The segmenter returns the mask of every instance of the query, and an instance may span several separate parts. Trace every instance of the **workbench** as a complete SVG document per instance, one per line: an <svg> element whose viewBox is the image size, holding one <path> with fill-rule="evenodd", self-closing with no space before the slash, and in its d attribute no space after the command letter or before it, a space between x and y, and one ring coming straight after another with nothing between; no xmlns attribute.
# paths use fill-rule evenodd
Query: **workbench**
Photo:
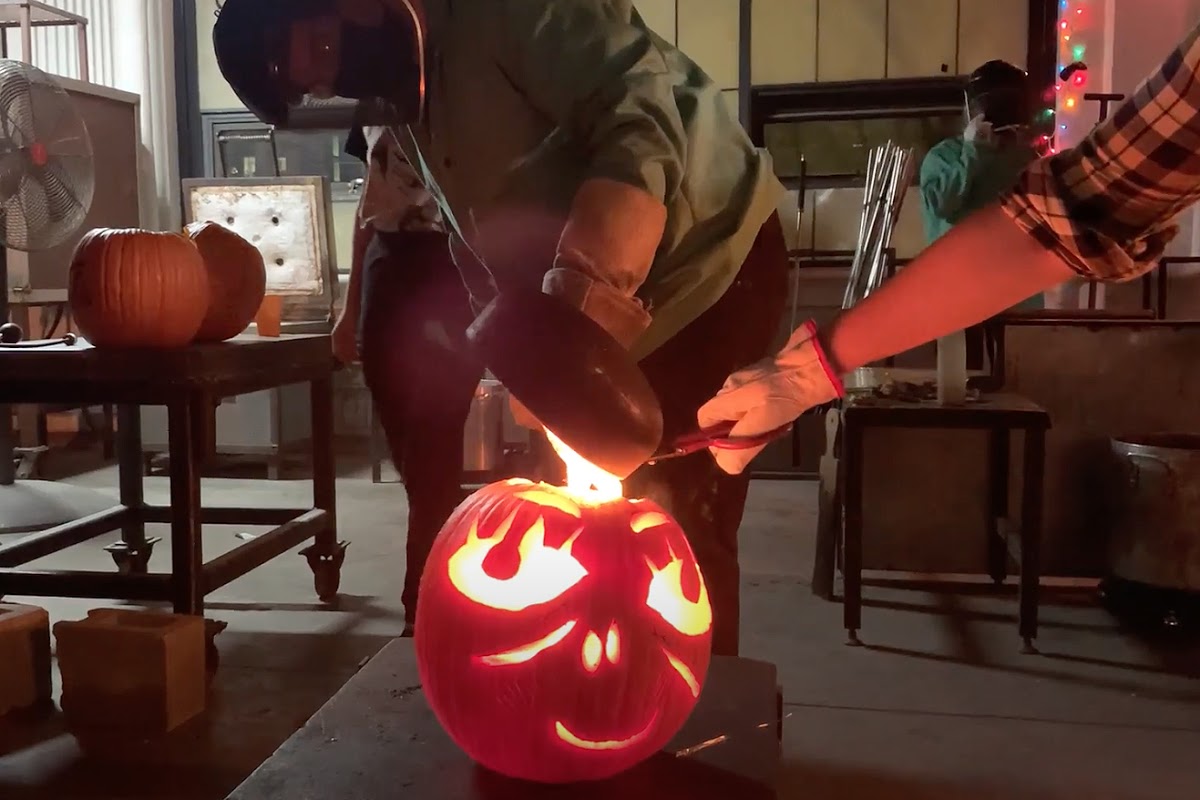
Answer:
<svg viewBox="0 0 1200 800"><path fill-rule="evenodd" d="M813 593L828 599L832 597L839 542L843 580L844 624L851 644L858 644L862 618L863 467L865 431L876 428L984 430L988 436L987 458L988 496L981 499L988 522L987 573L998 586L1006 580L1010 557L1019 567L1019 633L1027 653L1032 651L1038 627L1045 442L1051 423L1049 413L1033 402L1014 394L986 393L957 405L877 396L872 393L850 394L838 409L829 412L826 433L827 453L822 465L821 503L813 578ZM1014 522L1009 512L1010 438L1015 430L1024 434L1020 513ZM890 586L934 589L949 582L900 580L887 581Z"/></svg>
<svg viewBox="0 0 1200 800"><path fill-rule="evenodd" d="M106 511L28 536L0 548L0 595L75 597L171 602L177 614L203 615L205 596L279 555L312 539L304 554L313 570L318 595L328 602L336 597L345 544L337 539L333 437L333 377L335 366L328 335L297 335L274 338L245 336L221 343L170 350L99 350L85 343L0 352L0 404L44 403L113 404L118 405L119 502ZM214 405L222 398L298 383L309 383L312 407L312 470L313 500L311 508L269 509L203 507L199 464L205 451L204 433ZM170 502L166 507L145 504L139 408L143 405L166 405L169 414ZM31 570L20 566L119 529L122 540L107 548L118 567L114 572ZM269 526L273 529L206 563L203 556L202 524ZM146 538L146 523L171 524L171 571L148 571L155 540Z"/></svg>
<svg viewBox="0 0 1200 800"><path fill-rule="evenodd" d="M781 755L782 703L774 665L740 658L714 657L697 706L684 728L662 752L619 776L596 783L553 786L526 783L499 776L474 764L443 731L422 695L412 640L400 638L388 644L289 740L229 796L228 800L300 800L305 797L335 800L556 800L642 800L766 800L776 797L775 784Z"/></svg>

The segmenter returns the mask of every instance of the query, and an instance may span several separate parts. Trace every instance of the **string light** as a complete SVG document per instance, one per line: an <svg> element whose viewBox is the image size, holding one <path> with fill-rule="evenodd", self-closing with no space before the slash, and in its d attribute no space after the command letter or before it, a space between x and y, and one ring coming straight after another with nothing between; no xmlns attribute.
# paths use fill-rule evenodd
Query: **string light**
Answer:
<svg viewBox="0 0 1200 800"><path fill-rule="evenodd" d="M1086 38L1090 32L1091 9L1089 0L1060 0L1058 20L1058 56L1056 74L1060 74L1066 65L1086 60L1087 52ZM1053 105L1047 116L1053 120L1052 133L1049 141L1050 151L1054 153L1083 109L1081 101L1088 79L1088 70L1082 69L1076 71L1067 79L1057 82L1053 91Z"/></svg>

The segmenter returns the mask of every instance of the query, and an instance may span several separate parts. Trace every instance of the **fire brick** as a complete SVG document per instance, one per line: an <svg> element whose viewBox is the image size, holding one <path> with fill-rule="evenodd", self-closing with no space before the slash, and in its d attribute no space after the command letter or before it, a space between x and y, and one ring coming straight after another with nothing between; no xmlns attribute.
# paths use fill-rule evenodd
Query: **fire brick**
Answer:
<svg viewBox="0 0 1200 800"><path fill-rule="evenodd" d="M52 695L49 615L44 609L32 606L0 603L0 716L19 710L30 709L51 703Z"/></svg>
<svg viewBox="0 0 1200 800"><path fill-rule="evenodd" d="M95 609L83 620L57 623L54 627L63 686L61 707L72 727L92 730L106 728L132 729L147 735L167 733L206 711L205 624L202 617L130 610Z"/></svg>

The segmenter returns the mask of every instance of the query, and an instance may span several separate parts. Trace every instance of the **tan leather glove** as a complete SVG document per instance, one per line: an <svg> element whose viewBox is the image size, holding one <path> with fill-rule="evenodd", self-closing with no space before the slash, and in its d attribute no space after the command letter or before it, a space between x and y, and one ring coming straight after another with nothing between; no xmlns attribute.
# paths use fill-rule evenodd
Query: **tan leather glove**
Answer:
<svg viewBox="0 0 1200 800"><path fill-rule="evenodd" d="M635 294L647 276L662 238L666 222L666 208L660 200L632 185L604 178L592 178L583 183L574 199L571 213L560 240L554 266L545 277L542 291L564 299L599 324L628 350L651 323L650 314Z"/></svg>
<svg viewBox="0 0 1200 800"><path fill-rule="evenodd" d="M698 410L697 419L701 430L728 422L736 423L728 436L732 438L765 434L789 423L811 408L844 396L843 384L833 371L816 337L817 329L814 322L809 321L795 332L779 353L731 375L719 393ZM727 473L739 475L763 447L745 449L709 448L719 466Z"/></svg>

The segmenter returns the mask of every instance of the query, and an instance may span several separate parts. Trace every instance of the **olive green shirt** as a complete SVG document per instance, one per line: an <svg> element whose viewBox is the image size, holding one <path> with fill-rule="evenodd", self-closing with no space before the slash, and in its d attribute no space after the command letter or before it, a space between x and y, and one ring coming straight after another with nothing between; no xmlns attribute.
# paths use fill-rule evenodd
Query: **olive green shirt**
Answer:
<svg viewBox="0 0 1200 800"><path fill-rule="evenodd" d="M730 114L718 87L695 63L647 27L628 0L425 0L428 20L426 102L423 123L393 133L438 200L457 244L454 255L475 298L486 301L485 273L466 261L483 262L498 285L539 285L552 264L574 195L585 180L595 177L624 181L661 199L668 210L665 232L652 266L637 292L654 320L632 349L639 359L660 346L714 304L731 285L764 222L776 211L784 189L775 176L769 155L754 147L740 123Z"/></svg>

